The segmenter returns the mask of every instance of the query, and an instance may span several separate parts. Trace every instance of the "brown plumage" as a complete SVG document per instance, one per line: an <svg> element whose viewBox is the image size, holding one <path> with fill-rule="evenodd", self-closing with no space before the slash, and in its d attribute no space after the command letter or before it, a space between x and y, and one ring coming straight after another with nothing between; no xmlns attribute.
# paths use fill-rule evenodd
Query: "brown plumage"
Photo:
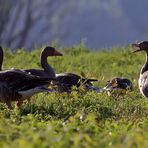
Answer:
<svg viewBox="0 0 148 148"><path fill-rule="evenodd" d="M4 102L10 109L12 108L11 103L12 101L16 101L21 102L24 100L29 98L35 94L41 92L48 92L50 91L47 86L48 86L51 80L53 80L53 77L52 79L48 77L49 78L42 78L35 76L27 74L27 73L20 70L15 69L13 70L9 70L0 72L0 101ZM21 103L20 104L21 106Z"/></svg>
<svg viewBox="0 0 148 148"><path fill-rule="evenodd" d="M92 82L97 81L97 79L84 78L76 74L72 73L59 73L61 74L56 74L56 79L58 87L58 91L61 92L70 92L73 86L76 86L78 89L80 86L84 86L84 88L89 89L87 90L92 89Z"/></svg>

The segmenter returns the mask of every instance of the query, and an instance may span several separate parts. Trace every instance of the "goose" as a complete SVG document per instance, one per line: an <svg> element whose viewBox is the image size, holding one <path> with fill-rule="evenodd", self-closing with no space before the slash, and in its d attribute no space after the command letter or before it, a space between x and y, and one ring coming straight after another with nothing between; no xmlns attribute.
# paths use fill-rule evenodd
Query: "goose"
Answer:
<svg viewBox="0 0 148 148"><path fill-rule="evenodd" d="M138 84L139 82L139 88L141 93L144 97L148 98L148 41L143 41L143 42L132 44L132 47L137 50L132 51L135 53L136 52L145 51L146 53L146 59L145 63L141 69Z"/></svg>
<svg viewBox="0 0 148 148"><path fill-rule="evenodd" d="M41 52L40 57L40 62L43 69L42 70L40 69L25 69L24 71L33 75L34 75L42 77L49 77L54 78L56 77L55 70L48 64L47 60L48 56L63 56L63 54L58 51L54 48L49 46L45 47Z"/></svg>
<svg viewBox="0 0 148 148"><path fill-rule="evenodd" d="M20 71L25 72L29 74L35 75L37 76L48 77L53 78L54 81L55 79L55 73L53 69L50 65L48 65L47 61L47 57L50 56L62 56L62 53L58 52L55 48L48 46L42 50L40 58L41 58L41 64L44 69L45 70L35 69L29 69L25 70L21 69ZM4 56L3 49L0 45L0 72L2 69L3 58ZM27 98L28 104L30 101L30 97ZM18 72L18 69L12 68L10 69L13 70L17 70ZM20 104L21 106L20 101L17 104L19 105ZM46 74L47 73L49 74Z"/></svg>
<svg viewBox="0 0 148 148"><path fill-rule="evenodd" d="M58 84L58 90L60 93L63 92L71 92L73 86L76 86L78 88L81 86L85 86L83 87L87 90L96 90L100 88L95 88L92 83L92 82L99 81L96 79L84 78L76 74L72 73L58 73L60 74L56 74L56 81Z"/></svg>
<svg viewBox="0 0 148 148"><path fill-rule="evenodd" d="M55 48L48 46L42 50L40 58L41 65L43 69L44 70L32 69L26 69L25 71L33 75L44 77L50 76L52 78L56 78L55 83L58 87L58 91L63 92L63 91L67 91L71 90L72 86L76 86L79 87L80 85L79 79L80 80L82 80L81 83L84 83L86 87L88 86L90 87L91 85L91 89L94 89L91 82L94 81L98 81L95 79L89 79L83 78L83 80L80 76L73 73L65 73L55 74L55 72L53 68L47 63L47 57L50 56L62 56L64 55L55 49Z"/></svg>
<svg viewBox="0 0 148 148"><path fill-rule="evenodd" d="M8 70L2 71L0 73L0 101L6 104L9 109L12 109L11 102L13 101L17 101L17 106L20 107L23 101L23 100L27 99L31 97L35 94L41 92L49 92L52 90L48 89L48 86L51 80L55 79L54 78L44 77L44 78L28 74L25 72L21 70L13 69L14 70L10 69L12 70Z"/></svg>
<svg viewBox="0 0 148 148"><path fill-rule="evenodd" d="M112 95L116 96L115 95L119 96L117 95L122 95L127 94L125 93L129 90L133 90L133 85L132 83L129 79L125 78L117 77L112 79L108 81L107 80L107 85L102 89L106 91L107 91L109 96Z"/></svg>

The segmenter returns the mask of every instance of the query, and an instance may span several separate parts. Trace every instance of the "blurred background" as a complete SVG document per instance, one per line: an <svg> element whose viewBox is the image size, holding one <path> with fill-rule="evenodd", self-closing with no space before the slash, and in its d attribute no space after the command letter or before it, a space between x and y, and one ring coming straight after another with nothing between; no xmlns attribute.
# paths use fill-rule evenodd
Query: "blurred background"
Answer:
<svg viewBox="0 0 148 148"><path fill-rule="evenodd" d="M57 43L60 47L69 47L84 41L88 48L94 49L98 50L104 48L110 48L114 46L123 46L135 41L148 40L148 16L147 18L148 10L148 0L0 0L0 43L3 47L12 48L10 49L24 48L28 50L34 49L36 47L44 45L50 45L53 41Z"/></svg>

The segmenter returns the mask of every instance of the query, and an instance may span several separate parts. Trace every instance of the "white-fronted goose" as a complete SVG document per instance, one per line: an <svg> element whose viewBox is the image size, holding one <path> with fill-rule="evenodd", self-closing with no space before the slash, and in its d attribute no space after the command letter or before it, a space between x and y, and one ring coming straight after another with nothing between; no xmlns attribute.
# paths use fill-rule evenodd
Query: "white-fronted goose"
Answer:
<svg viewBox="0 0 148 148"><path fill-rule="evenodd" d="M0 72L0 101L6 103L6 104L10 109L12 108L11 103L13 101L18 101L18 107L21 105L22 101L29 98L35 94L41 92L49 92L50 90L48 87L49 83L52 79L48 77L49 78L42 78L35 76L27 74L27 73L20 70L14 69L16 70L9 70Z"/></svg>
<svg viewBox="0 0 148 148"><path fill-rule="evenodd" d="M47 60L48 56L60 56L64 55L55 49L55 48L47 46L48 47L45 47L42 51L40 55L40 59L41 65L43 69L44 70L38 69L25 69L25 71L33 75L39 76L42 77L49 77L54 78L56 77L54 69L48 64Z"/></svg>
<svg viewBox="0 0 148 148"><path fill-rule="evenodd" d="M97 79L94 79L84 78L76 74L72 73L59 73L61 74L56 74L56 80L58 83L58 91L61 92L71 92L72 87L75 86L78 88L81 86L85 86L83 87L87 90L97 90L97 88L94 88L92 82L97 81Z"/></svg>
<svg viewBox="0 0 148 148"><path fill-rule="evenodd" d="M139 81L139 85L140 91L142 94L144 96L148 98L148 41L144 41L139 43L133 44L132 43L132 47L136 49L136 50L132 52L136 52L145 51L146 53L146 59L145 63L141 69L140 74Z"/></svg>
<svg viewBox="0 0 148 148"><path fill-rule="evenodd" d="M108 81L107 84L107 85L102 89L108 91L108 95L118 95L116 96L121 95L127 94L125 93L129 90L133 90L133 86L132 82L128 79L126 78L122 78L116 77L118 78L113 78L113 79Z"/></svg>

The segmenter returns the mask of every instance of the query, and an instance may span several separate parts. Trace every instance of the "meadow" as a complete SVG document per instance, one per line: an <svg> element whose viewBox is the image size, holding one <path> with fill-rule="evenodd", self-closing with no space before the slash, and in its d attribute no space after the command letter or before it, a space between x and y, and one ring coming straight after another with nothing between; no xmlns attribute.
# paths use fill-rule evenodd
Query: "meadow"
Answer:
<svg viewBox="0 0 148 148"><path fill-rule="evenodd" d="M4 104L0 103L0 147L3 148L42 148L71 148L91 147L110 148L148 148L148 99L144 98L139 92L138 83L139 71L145 60L145 53L133 54L130 47L115 48L98 51L91 51L82 44L70 48L58 49L65 54L63 57L49 57L48 62L55 68L56 73L65 72L73 72L77 74L84 72L87 77L97 78L98 82L93 85L103 88L108 80L114 77L127 77L133 82L134 88L133 92L129 92L125 95L117 98L109 96L105 93L89 92L82 92L78 94L75 90L69 95L65 93L61 94L56 93L48 94L39 94L32 97L31 104L24 102L23 106L19 109L13 104L14 110L8 110ZM3 69L16 68L40 68L39 56L40 54L41 48L36 48L38 49L28 52L22 49L13 52L7 49L4 50L5 56L3 64Z"/></svg>

